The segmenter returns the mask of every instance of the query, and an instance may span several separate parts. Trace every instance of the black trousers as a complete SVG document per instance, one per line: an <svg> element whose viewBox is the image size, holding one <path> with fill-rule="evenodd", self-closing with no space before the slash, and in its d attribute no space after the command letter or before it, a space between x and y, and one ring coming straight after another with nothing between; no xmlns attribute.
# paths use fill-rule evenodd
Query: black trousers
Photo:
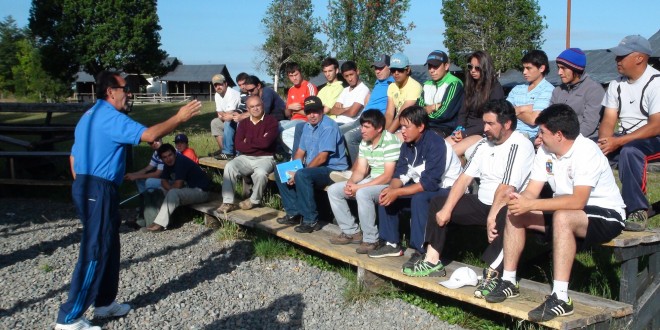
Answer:
<svg viewBox="0 0 660 330"><path fill-rule="evenodd" d="M477 195L466 194L461 197L452 212L449 224L441 227L436 223L435 215L445 204L447 197L443 196L436 197L431 200L425 236L425 242L434 248L438 252L442 253L447 237L448 225L459 225L468 226L472 225L487 226L487 217L490 210L491 206L483 203L478 199ZM504 230L507 212L507 208L505 205L498 213L496 217L496 227L498 235L488 246L482 255L482 260L489 265L499 259L499 262L495 269L501 272L503 268L502 256L503 254L503 240ZM488 239L484 235L483 239Z"/></svg>

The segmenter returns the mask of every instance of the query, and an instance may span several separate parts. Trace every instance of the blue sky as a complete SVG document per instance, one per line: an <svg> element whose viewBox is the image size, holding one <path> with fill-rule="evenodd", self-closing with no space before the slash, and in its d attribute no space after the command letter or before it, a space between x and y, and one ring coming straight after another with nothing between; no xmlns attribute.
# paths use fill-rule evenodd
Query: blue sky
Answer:
<svg viewBox="0 0 660 330"><path fill-rule="evenodd" d="M254 0L236 2L224 0L209 1L201 0L162 0L157 3L160 21L162 49L187 64L226 64L233 77L241 71L256 74L264 80L271 81L264 71L255 68L260 59L258 48L267 37L261 22L270 1ZM613 0L572 0L571 46L586 49L611 48L627 35L638 34L648 38L660 29L660 24L657 15L660 11L660 1L652 0L617 1ZM408 34L411 41L404 51L413 63L422 63L429 52L435 49L445 49L443 42L444 23L440 14L441 0L412 0L410 9L405 18L406 22L414 21L416 28ZM566 0L539 0L541 13L548 27L544 32L545 42L543 48L552 60L565 48ZM26 26L31 2L26 0L2 1L2 18L12 15L19 26ZM316 17L327 17L327 0L312 0Z"/></svg>

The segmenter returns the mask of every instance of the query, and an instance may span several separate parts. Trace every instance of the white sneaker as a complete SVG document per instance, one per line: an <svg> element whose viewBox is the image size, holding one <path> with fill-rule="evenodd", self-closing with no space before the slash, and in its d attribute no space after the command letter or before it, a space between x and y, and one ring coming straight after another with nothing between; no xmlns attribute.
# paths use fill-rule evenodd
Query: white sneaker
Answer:
<svg viewBox="0 0 660 330"><path fill-rule="evenodd" d="M55 329L56 330L101 330L102 328L98 326L92 326L89 322L88 320L83 317L77 319L76 322L68 324L56 324Z"/></svg>
<svg viewBox="0 0 660 330"><path fill-rule="evenodd" d="M99 307L95 307L94 314L95 318L117 317L126 315L131 309L131 306L127 304L120 304L115 301L113 301L110 305L106 306Z"/></svg>
<svg viewBox="0 0 660 330"><path fill-rule="evenodd" d="M332 171L329 176L331 177L329 178L335 182L342 182L347 181L351 178L352 174L352 171L348 170L344 171Z"/></svg>

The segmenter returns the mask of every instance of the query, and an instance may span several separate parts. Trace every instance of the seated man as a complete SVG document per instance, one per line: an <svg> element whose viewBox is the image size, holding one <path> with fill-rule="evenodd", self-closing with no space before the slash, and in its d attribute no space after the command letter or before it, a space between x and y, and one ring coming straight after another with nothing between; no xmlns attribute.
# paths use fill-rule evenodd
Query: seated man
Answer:
<svg viewBox="0 0 660 330"><path fill-rule="evenodd" d="M431 79L424 82L423 86L423 90L418 102L419 105L424 107L430 118L429 124L429 128L444 137L450 136L457 124L457 120L459 111L463 103L464 95L464 90L462 81L458 78L449 72L450 63L449 58L445 52L439 50L434 50L427 57L426 63L429 75Z"/></svg>
<svg viewBox="0 0 660 330"><path fill-rule="evenodd" d="M395 135L384 130L385 121L384 115L379 111L367 111L362 114L359 120L363 138L360 145L358 157L353 168L352 175L348 181L335 183L328 188L328 196L333 213L342 232L339 236L330 239L331 244L342 244L355 243L360 245L355 251L360 254L364 254L378 247L378 230L376 224L376 204L381 191L386 188L392 177L396 162L399 158L400 147L401 143ZM362 231L361 233L355 219L351 213L346 199L353 199L357 200L359 220Z"/></svg>
<svg viewBox="0 0 660 330"><path fill-rule="evenodd" d="M174 140L176 149L178 153L180 153L196 163L197 165L199 162L198 157L194 149L189 147L188 140L187 136L182 133L176 135Z"/></svg>
<svg viewBox="0 0 660 330"><path fill-rule="evenodd" d="M260 97L262 101L264 114L273 116L278 122L284 119L284 110L286 105L279 95L271 88L263 85L261 81L257 76L251 75L246 78L244 86L249 96L255 95Z"/></svg>
<svg viewBox="0 0 660 330"><path fill-rule="evenodd" d="M410 231L410 247L414 249L420 254L424 254L424 233L428 216L429 203L432 198L439 195L445 196L449 193L449 189L460 174L460 161L451 148L439 135L428 129L429 117L425 110L420 106L415 105L403 110L399 116L401 131L404 141L400 149L400 156L397 162L393 177L388 187L383 189L379 197L379 236L382 241L379 247L367 254L373 258L404 255L400 243L398 212L403 208L410 208L411 212Z"/></svg>
<svg viewBox="0 0 660 330"><path fill-rule="evenodd" d="M518 120L516 129L532 141L536 136L538 129L534 123L535 118L539 115L539 113L549 105L550 99L554 88L552 84L547 81L545 77L549 70L548 58L545 52L538 50L532 50L523 56L522 60L523 72L523 77L528 83L515 86L510 92L507 99L514 106Z"/></svg>
<svg viewBox="0 0 660 330"><path fill-rule="evenodd" d="M209 155L221 160L227 160L233 158L234 154L234 145L233 145L236 123L234 120L234 112L240 112L239 107L241 100L241 94L237 91L229 87L225 77L221 74L217 74L212 77L212 81L215 91L215 100L217 117L211 121L211 134L215 137L219 150Z"/></svg>
<svg viewBox="0 0 660 330"><path fill-rule="evenodd" d="M184 156L177 153L174 147L170 144L163 144L158 150L159 155L165 165L164 169L161 175L161 181L162 187L165 193L165 198L159 212L154 221L154 223L142 229L142 231L151 232L158 232L166 229L169 224L171 215L178 206L200 203L207 201L209 196L208 191L211 182L199 166L191 160Z"/></svg>
<svg viewBox="0 0 660 330"><path fill-rule="evenodd" d="M279 224L296 225L295 231L301 233L310 233L321 228L318 219L318 210L314 198L314 189L322 189L333 182L329 176L330 172L346 170L347 164L343 139L336 122L324 115L322 102L317 96L310 96L304 100L304 111L307 115L307 122L304 127L299 147L294 154L293 159L299 159L305 164L304 168L292 173L290 179L285 183L276 180L286 214L284 217L276 219ZM280 177L276 169L276 177Z"/></svg>
<svg viewBox="0 0 660 330"><path fill-rule="evenodd" d="M330 115L329 112L335 104L337 99L344 89L344 83L338 78L339 68L339 63L335 58L329 57L321 62L322 73L326 79L326 83L318 86L318 93L317 95L324 105L324 113L331 118L334 119L335 115Z"/></svg>
<svg viewBox="0 0 660 330"><path fill-rule="evenodd" d="M289 79L293 86L288 89L285 112L285 116L291 120L285 120L280 122L281 141L286 149L291 151L292 156L296 153L297 147L294 143L296 125L303 125L307 122L307 118L304 112L304 106L303 102L310 96L316 96L318 91L316 86L303 78L300 66L295 62L291 62L286 65L285 71Z"/></svg>
<svg viewBox="0 0 660 330"><path fill-rule="evenodd" d="M562 52L556 59L558 73L562 83L553 90L549 105L563 103L568 105L577 113L580 124L580 133L585 137L590 138L597 137L601 110L602 108L601 103L605 94L603 87L584 72L586 67L587 59L585 54L578 48L569 48Z"/></svg>
<svg viewBox="0 0 660 330"><path fill-rule="evenodd" d="M239 203L240 208L246 210L262 204L263 193L268 182L268 175L274 171L274 161L273 157L278 136L278 122L273 116L264 114L263 103L260 97L255 94L247 98L246 105L250 118L241 122L237 129L235 142L236 149L241 154L229 162L224 169L222 190L223 204L216 210L222 214L237 209L234 199L234 187L239 177L250 177L253 184L251 197Z"/></svg>
<svg viewBox="0 0 660 330"><path fill-rule="evenodd" d="M395 53L390 60L390 70L394 79L394 83L389 84L387 92L388 99L385 113L386 123L386 128L389 132L394 133L400 130L401 125L399 120L399 116L403 110L413 105L415 105L422 92L422 86L411 75L412 73L409 62L408 57L401 53Z"/></svg>
<svg viewBox="0 0 660 330"><path fill-rule="evenodd" d="M482 108L485 138L478 142L474 153L463 172L453 185L448 197L440 196L432 200L429 212L430 216L426 228L426 255L408 268L403 269L404 274L411 276L432 276L444 273L441 257L447 237L448 224L486 226L487 240L490 244L483 254L481 259L489 266L483 270L483 280L475 291L475 296L483 297L496 285L502 269L502 238L507 211L505 206L511 192L520 191L528 178L534 154L534 148L531 142L516 130L517 122L513 106L506 100L488 101ZM480 179L478 195L464 193L475 177Z"/></svg>
<svg viewBox="0 0 660 330"><path fill-rule="evenodd" d="M521 194L512 193L508 205L509 217L506 223L504 235L504 269L501 282L484 298L489 302L500 302L519 295L519 287L516 280L516 269L524 247L527 228L540 231L552 236L553 258L553 291L543 304L529 312L528 317L532 322L542 322L573 313L573 302L568 296L569 278L577 250L608 241L620 234L624 227L624 204L607 159L593 141L580 135L579 119L573 109L564 104L555 104L542 111L536 120L542 144L534 160L529 184ZM539 195L546 181L555 193L553 198L539 199Z"/></svg>
<svg viewBox="0 0 660 330"><path fill-rule="evenodd" d="M157 150L162 144L162 139L158 139L148 143L154 151L151 157L149 164L141 170L134 172L125 174L124 179L130 181L135 181L139 193L141 194L147 190L156 189L161 189L161 183L160 176L164 167L164 165L158 154Z"/></svg>
<svg viewBox="0 0 660 330"><path fill-rule="evenodd" d="M660 159L660 72L648 64L652 51L649 41L638 35L632 35L624 38L618 46L608 50L616 54L617 70L622 76L610 83L602 103L605 108L598 136L599 147L605 155L618 162L618 173L622 186L622 194L626 207L626 230L635 231L642 231L647 228L649 203L645 195L647 184L646 170L648 162ZM619 121L618 132L614 133Z"/></svg>

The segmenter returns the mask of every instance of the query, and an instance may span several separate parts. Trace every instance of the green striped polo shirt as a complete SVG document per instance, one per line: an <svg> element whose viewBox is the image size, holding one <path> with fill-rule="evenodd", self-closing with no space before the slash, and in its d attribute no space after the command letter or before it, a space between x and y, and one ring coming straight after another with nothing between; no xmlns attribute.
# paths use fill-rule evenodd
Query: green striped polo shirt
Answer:
<svg viewBox="0 0 660 330"><path fill-rule="evenodd" d="M395 135L385 130L384 129L376 147L372 149L372 143L368 143L363 140L359 146L359 158L366 158L371 169L371 177L374 178L384 173L384 166L386 162L396 162L399 157L401 142Z"/></svg>

